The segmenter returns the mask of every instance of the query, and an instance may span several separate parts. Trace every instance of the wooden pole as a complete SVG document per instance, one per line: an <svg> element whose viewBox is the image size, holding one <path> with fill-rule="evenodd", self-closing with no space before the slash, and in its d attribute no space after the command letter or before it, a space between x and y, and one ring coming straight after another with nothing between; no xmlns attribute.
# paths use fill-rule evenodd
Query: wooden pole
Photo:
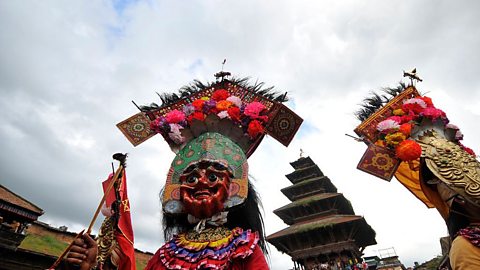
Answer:
<svg viewBox="0 0 480 270"><path fill-rule="evenodd" d="M114 175L112 180L109 184L98 206L87 230L87 234L91 234L90 233L97 218L102 206L106 199L107 193L108 195L114 185L115 182L119 180L118 179L120 175L123 171L124 167L121 163Z"/></svg>
<svg viewBox="0 0 480 270"><path fill-rule="evenodd" d="M76 235L72 241L63 252L57 259L54 263L50 268L48 268L49 270L53 269L54 270L59 264L63 258L67 253L73 245L75 240L79 238L79 237L84 234L82 233L86 230L82 230Z"/></svg>
<svg viewBox="0 0 480 270"><path fill-rule="evenodd" d="M108 195L114 185L115 182L118 181L119 176L122 174L125 167L124 164L125 160L124 159L120 161L120 165L119 166L115 172L112 179L103 195L103 196L97 208L88 228L86 232L88 234L90 234L94 224L97 218L102 206L106 199L107 193ZM73 245L75 240L82 236L85 231L86 230L82 230L82 231L78 233L72 241L49 269L55 269L58 265L63 259L69 251ZM126 155L123 156L126 157ZM115 159L115 154L114 157Z"/></svg>

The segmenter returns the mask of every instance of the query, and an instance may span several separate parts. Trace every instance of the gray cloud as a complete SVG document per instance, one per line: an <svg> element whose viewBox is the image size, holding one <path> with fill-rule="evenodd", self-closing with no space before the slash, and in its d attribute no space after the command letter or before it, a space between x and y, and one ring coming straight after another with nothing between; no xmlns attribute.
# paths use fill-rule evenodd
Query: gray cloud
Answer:
<svg viewBox="0 0 480 270"><path fill-rule="evenodd" d="M86 226L101 196L100 183L110 171L111 154L118 151L130 152L128 175L134 227L138 247L152 252L161 245L159 191L173 155L161 138L153 138L135 149L124 139L114 124L137 112L129 100L146 103L157 100L154 92L173 91L194 79L211 80L224 58L228 59L226 68L239 76L251 76L290 93L297 111L310 127L286 149L269 138L251 158L251 173L259 180L256 184L264 200L267 232L272 233L286 226L271 211L289 202L278 189L290 184L283 175L292 171L287 163L298 158L298 149L303 148L351 201L357 213L364 215L377 232L377 245L366 250L373 255L378 249L395 246L400 258L408 264L429 259L441 252L437 238L446 234L445 226L434 210L427 210L396 182L384 183L354 169L365 148L347 139L342 134L350 133L357 123L352 114L368 91L395 84L401 79L401 70L416 66L425 80L418 88L429 93L434 100L465 133L465 144L479 152L478 128L480 85L478 80L480 57L477 51L480 46L478 3L473 1L346 2L274 1L259 2L249 1L154 1L89 3L79 1L57 2L47 5L34 2L2 1L0 5L0 128L0 182L46 210L43 219L58 226L65 224L74 228ZM272 269L282 269L291 262L288 256L279 254L272 246Z"/></svg>

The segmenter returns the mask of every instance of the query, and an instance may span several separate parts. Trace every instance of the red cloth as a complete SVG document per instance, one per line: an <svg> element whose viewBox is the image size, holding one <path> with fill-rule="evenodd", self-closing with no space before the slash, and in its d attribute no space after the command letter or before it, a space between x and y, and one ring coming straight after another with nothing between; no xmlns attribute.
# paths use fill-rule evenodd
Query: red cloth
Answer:
<svg viewBox="0 0 480 270"><path fill-rule="evenodd" d="M134 239L133 230L131 222L130 207L127 192L127 182L125 170L123 170L121 179L119 180L117 189L120 196L119 214L119 218L116 232L115 233L116 239L124 256L122 256L118 266L118 270L136 270L134 251L134 245L133 247ZM111 204L116 200L115 192L115 188L112 188L106 198L106 206L111 208ZM113 179L111 174L109 178L102 183L104 193Z"/></svg>
<svg viewBox="0 0 480 270"><path fill-rule="evenodd" d="M269 270L269 267L267 263L264 255L258 245L257 245L253 251L251 255L244 259L239 259L233 260L232 264L228 270ZM168 270L161 262L159 249L148 263L145 270Z"/></svg>

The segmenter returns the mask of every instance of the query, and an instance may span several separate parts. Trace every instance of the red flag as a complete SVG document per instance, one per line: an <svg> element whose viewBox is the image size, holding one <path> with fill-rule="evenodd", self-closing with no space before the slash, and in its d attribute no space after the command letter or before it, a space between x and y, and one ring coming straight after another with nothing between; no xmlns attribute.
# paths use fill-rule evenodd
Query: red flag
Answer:
<svg viewBox="0 0 480 270"><path fill-rule="evenodd" d="M120 202L118 208L118 213L119 217L117 227L115 234L117 242L124 256L122 256L118 265L118 270L136 270L134 251L134 236L131 222L130 209L130 205L127 193L127 182L125 170L124 170L121 178L116 185L106 196L106 206L110 208L112 204L116 199L115 190L118 191ZM109 178L102 183L104 191L104 193L112 180L112 174Z"/></svg>

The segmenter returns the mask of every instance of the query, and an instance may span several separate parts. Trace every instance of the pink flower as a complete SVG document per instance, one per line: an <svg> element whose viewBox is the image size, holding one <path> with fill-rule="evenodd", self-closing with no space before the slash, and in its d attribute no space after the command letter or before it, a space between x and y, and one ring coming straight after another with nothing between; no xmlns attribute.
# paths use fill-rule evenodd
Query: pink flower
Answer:
<svg viewBox="0 0 480 270"><path fill-rule="evenodd" d="M426 102L420 98L410 98L412 99L408 99L403 102L403 104L417 104L421 106L422 108L426 108L427 106Z"/></svg>
<svg viewBox="0 0 480 270"><path fill-rule="evenodd" d="M231 96L226 99L226 100L231 102L236 106L240 108L242 104L242 100L239 97L235 96Z"/></svg>
<svg viewBox="0 0 480 270"><path fill-rule="evenodd" d="M377 124L377 130L381 132L384 131L393 130L391 129L396 129L400 128L400 127L399 123L395 121L390 119L385 119L387 120L381 121L381 122Z"/></svg>
<svg viewBox="0 0 480 270"><path fill-rule="evenodd" d="M265 105L259 102L253 102L245 106L244 114L252 119L256 119L259 118L261 112L265 109L266 109Z"/></svg>
<svg viewBox="0 0 480 270"><path fill-rule="evenodd" d="M184 128L178 124L170 124L170 133L168 133L169 138L177 144L182 144L185 140L185 138L181 135L181 131L180 130Z"/></svg>
<svg viewBox="0 0 480 270"><path fill-rule="evenodd" d="M386 119L388 120L392 120L400 124L401 124L402 120L403 119L399 116L391 116Z"/></svg>
<svg viewBox="0 0 480 270"><path fill-rule="evenodd" d="M176 123L174 124L181 122L185 120L185 114L181 111L175 109L166 114L165 117L168 123L171 124Z"/></svg>
<svg viewBox="0 0 480 270"><path fill-rule="evenodd" d="M464 136L462 132L459 130L457 130L455 135L455 139L458 140L463 140Z"/></svg>
<svg viewBox="0 0 480 270"><path fill-rule="evenodd" d="M426 117L431 119L444 118L446 117L446 113L441 110L436 108L430 107L424 109L421 114Z"/></svg>

